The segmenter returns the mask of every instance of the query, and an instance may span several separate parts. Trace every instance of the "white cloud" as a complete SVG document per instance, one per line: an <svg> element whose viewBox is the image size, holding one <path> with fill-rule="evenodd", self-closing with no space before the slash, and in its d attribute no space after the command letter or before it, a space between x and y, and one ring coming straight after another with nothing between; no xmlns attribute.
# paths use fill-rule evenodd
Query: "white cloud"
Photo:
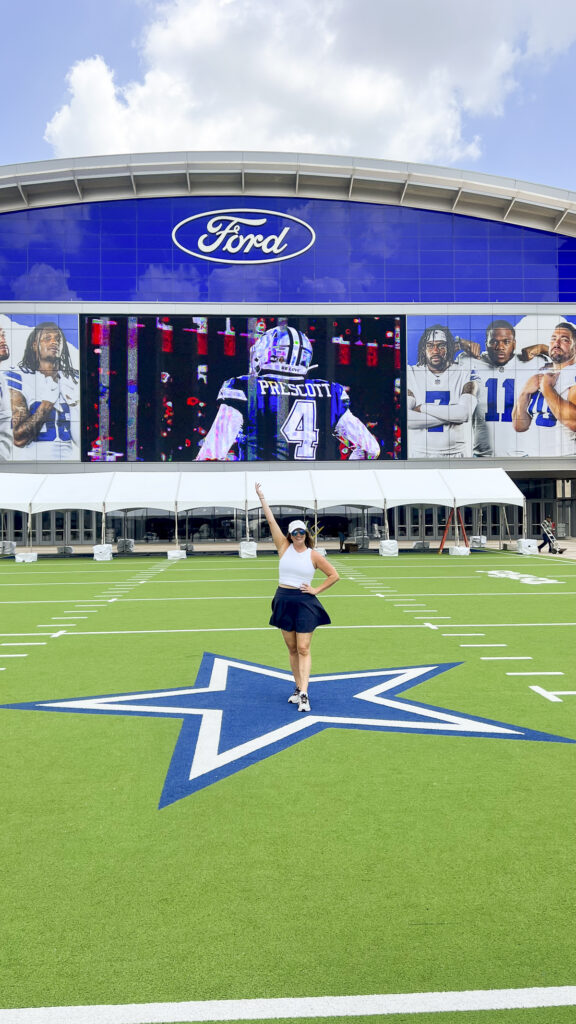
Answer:
<svg viewBox="0 0 576 1024"><path fill-rule="evenodd" d="M78 298L77 293L69 287L68 280L71 272L62 270L45 263L37 263L32 265L28 271L10 282L14 300L25 301L37 299L39 295L49 296L50 300L54 299L71 301Z"/></svg>
<svg viewBox="0 0 576 1024"><path fill-rule="evenodd" d="M121 85L110 67L98 56L76 63L68 74L69 99L48 123L45 137L58 157L161 150L279 150L349 154L415 161L472 161L480 152L480 140L466 135L466 115L501 115L508 95L518 86L518 77L531 62L547 60L568 49L576 39L576 7L571 0L493 0L485 0L481 9L469 0L422 0L402 5L384 0L253 0L171 0L157 7L141 43L142 79Z"/></svg>

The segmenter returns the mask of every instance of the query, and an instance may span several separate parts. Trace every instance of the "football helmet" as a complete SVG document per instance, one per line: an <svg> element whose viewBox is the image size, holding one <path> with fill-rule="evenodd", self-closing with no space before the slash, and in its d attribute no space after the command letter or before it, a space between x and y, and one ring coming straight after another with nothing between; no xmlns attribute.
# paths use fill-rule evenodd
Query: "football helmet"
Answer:
<svg viewBox="0 0 576 1024"><path fill-rule="evenodd" d="M256 375L262 373L279 374L283 376L289 375L302 377L307 373L311 363L313 352L312 344L307 336L295 328L283 325L271 328L255 341L250 350L250 372Z"/></svg>

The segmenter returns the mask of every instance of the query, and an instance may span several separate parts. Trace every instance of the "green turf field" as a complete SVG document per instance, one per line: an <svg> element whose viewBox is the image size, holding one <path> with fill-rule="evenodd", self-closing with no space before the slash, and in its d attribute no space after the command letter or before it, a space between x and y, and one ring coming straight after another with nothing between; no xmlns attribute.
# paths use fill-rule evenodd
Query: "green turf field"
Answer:
<svg viewBox="0 0 576 1024"><path fill-rule="evenodd" d="M574 855L576 837L575 744L363 728L328 728L158 809L183 720L179 717L4 709L0 710L1 817L0 1024L166 1024L196 1020L311 1020L441 1024L566 1024L576 1020L576 969ZM455 666L414 685L402 698L449 712L576 740L576 691L552 700L550 694L576 690L573 655L576 620L576 561L488 552L465 558L407 554L397 558L333 556L342 581L321 597L334 623L315 633L312 674L332 675L451 663ZM193 557L175 563L148 557L97 563L85 560L0 563L0 705L192 688L204 654L289 671L280 633L266 625L278 571L275 558ZM330 1015L330 997L405 995L400 1013L357 1004L348 1014ZM232 714L269 728L266 677ZM467 1005L434 1013L410 994L470 993ZM527 990L524 1008L481 1008L493 990ZM539 1005L534 990L570 987L566 1005ZM330 704L330 683L311 684L312 715ZM270 681L270 702L288 696L291 687L276 676ZM196 1004L224 1000L220 1017L202 1015ZM83 1017L52 1008L89 1007ZM195 1003L188 1016L177 1003Z"/></svg>

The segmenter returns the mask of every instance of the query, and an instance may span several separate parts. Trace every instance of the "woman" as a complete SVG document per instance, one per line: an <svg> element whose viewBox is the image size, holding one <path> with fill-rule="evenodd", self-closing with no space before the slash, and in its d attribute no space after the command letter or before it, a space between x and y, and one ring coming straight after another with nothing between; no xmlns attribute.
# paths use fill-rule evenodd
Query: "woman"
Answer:
<svg viewBox="0 0 576 1024"><path fill-rule="evenodd" d="M308 693L308 686L311 666L310 645L313 631L318 625L329 624L331 620L315 595L333 586L340 578L334 567L322 556L314 550L312 538L303 520L294 520L289 524L287 537L283 534L274 517L263 494L261 485L257 482L256 489L279 556L279 585L273 600L270 624L280 628L289 652L290 663L295 682L295 690L289 698L289 703L297 703L299 712L311 711ZM323 583L313 588L311 582L316 569L320 569L327 578Z"/></svg>

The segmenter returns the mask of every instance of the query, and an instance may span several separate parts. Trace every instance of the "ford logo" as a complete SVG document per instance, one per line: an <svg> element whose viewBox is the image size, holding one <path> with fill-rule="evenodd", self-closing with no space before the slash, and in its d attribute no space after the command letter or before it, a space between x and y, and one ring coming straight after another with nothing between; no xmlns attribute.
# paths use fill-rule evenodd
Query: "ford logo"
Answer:
<svg viewBox="0 0 576 1024"><path fill-rule="evenodd" d="M302 255L314 244L316 236L312 227L301 219L281 212L256 209L238 209L234 208L196 214L181 221L173 229L172 240L182 251L197 258L218 263L241 264L259 264L284 261Z"/></svg>

